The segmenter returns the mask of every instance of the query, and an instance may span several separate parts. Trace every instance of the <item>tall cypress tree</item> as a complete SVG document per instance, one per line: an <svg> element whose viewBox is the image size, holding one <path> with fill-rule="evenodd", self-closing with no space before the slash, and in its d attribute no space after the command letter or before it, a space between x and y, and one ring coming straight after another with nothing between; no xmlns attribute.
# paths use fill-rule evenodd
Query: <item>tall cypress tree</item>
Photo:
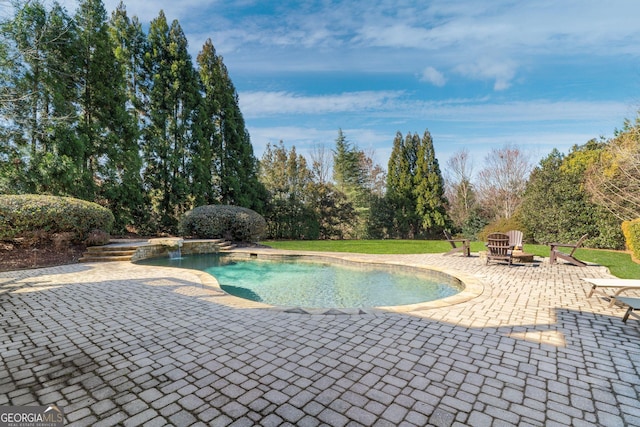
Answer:
<svg viewBox="0 0 640 427"><path fill-rule="evenodd" d="M140 22L136 16L129 18L124 3L120 2L116 10L112 12L109 29L110 36L113 44L115 57L117 62L122 69L126 83L126 90L130 111L139 122L143 106L141 98L141 94L144 75L144 60L147 49L147 41Z"/></svg>
<svg viewBox="0 0 640 427"><path fill-rule="evenodd" d="M105 11L101 0L87 0L81 3L76 17L79 37L78 61L80 66L79 79L79 105L81 117L78 129L79 139L83 142L84 152L81 158L82 162L85 198L103 200L116 216L116 230L123 231L127 225L135 225L143 216L141 208L144 200L140 176L141 161L138 151L138 133L137 124L134 117L127 108L128 101L124 68L115 56L116 46L113 39L109 34Z"/></svg>
<svg viewBox="0 0 640 427"><path fill-rule="evenodd" d="M148 219L147 206L149 202L147 193L143 191L141 174L142 160L139 147L141 142L140 119L140 104L139 96L146 39L137 18L129 19L122 1L112 14L108 29L109 37L114 58L113 74L119 76L116 80L119 84L116 88L119 108L118 116L123 118L121 130L115 132L120 136L117 142L109 146L109 155L110 163L107 169L108 178L102 192L115 216L116 221L114 228L120 232L128 228L139 230L144 228Z"/></svg>
<svg viewBox="0 0 640 427"><path fill-rule="evenodd" d="M106 25L106 13L101 0L85 0L80 3L75 19L78 31L78 52L75 56L78 68L78 99L80 119L78 125L78 137L83 151L77 156L82 172L82 197L92 201L97 193L97 179L101 178L98 173L100 159L105 156L109 147L119 137L113 134L113 130L108 128L119 127L127 119L124 109L125 99L122 92L122 80L120 70L115 70L115 60Z"/></svg>
<svg viewBox="0 0 640 427"><path fill-rule="evenodd" d="M226 66L220 61L220 83L222 90L221 104L222 118L221 124L222 144L222 167L221 171L222 193L223 200L229 203L251 208L260 211L264 203L264 190L258 182L258 165L239 105L238 95L228 73Z"/></svg>
<svg viewBox="0 0 640 427"><path fill-rule="evenodd" d="M218 72L218 58L212 43L208 38L197 57L198 70L202 87L202 102L199 110L200 136L200 155L193 161L193 187L196 205L221 203L221 184L220 180L222 145L222 140L220 132L221 112L216 87Z"/></svg>
<svg viewBox="0 0 640 427"><path fill-rule="evenodd" d="M356 146L347 141L345 136L340 128L336 142L336 147L334 151L334 158L333 177L337 190L343 193L356 211L358 220L354 225L349 233L350 237L360 237L366 235L366 228L365 224L369 218L372 192L371 183L373 179L369 172L370 168L368 167L372 160L362 151Z"/></svg>
<svg viewBox="0 0 640 427"><path fill-rule="evenodd" d="M191 144L199 98L199 89L197 83L197 76L187 50L187 42L183 32L176 20L169 27L162 10L158 17L151 22L148 37L148 50L145 56L145 71L146 77L143 87L145 107L144 152L146 166L144 177L153 198L155 219L160 229L164 231L174 231L180 214L190 207L189 196L189 178L186 172L190 169L188 148Z"/></svg>
<svg viewBox="0 0 640 427"><path fill-rule="evenodd" d="M413 191L416 202L416 213L422 220L422 225L426 232L432 234L439 233L446 224L447 219L446 212L446 200L444 194L444 182L435 153L432 137L428 130L425 130L423 137L418 148L413 186Z"/></svg>
<svg viewBox="0 0 640 427"><path fill-rule="evenodd" d="M233 204L254 209L259 211L263 209L266 193L258 178L258 162L254 155L249 135L239 106L238 95L221 57L217 55L213 44L209 38L197 58L204 95L202 108L203 138L211 149L211 158L205 160L210 163L205 171L202 167L203 179L213 181L215 194L221 203ZM208 171L211 170L211 178Z"/></svg>
<svg viewBox="0 0 640 427"><path fill-rule="evenodd" d="M399 131L394 140L394 145L388 166L387 199L394 212L394 221L393 228L395 237L415 237L420 230L420 221L416 213L416 201L414 191L414 184L420 140L418 135L408 133L404 139Z"/></svg>
<svg viewBox="0 0 640 427"><path fill-rule="evenodd" d="M173 100L172 111L170 118L170 133L172 153L172 167L171 174L174 215L178 216L185 211L191 208L190 196L191 192L189 172L194 158L200 155L197 115L200 99L199 77L193 66L193 62L188 50L188 43L183 31L177 20L173 20L169 32L169 50L172 58L171 71L171 84Z"/></svg>
<svg viewBox="0 0 640 427"><path fill-rule="evenodd" d="M75 107L77 96L74 80L76 76L73 60L76 49L75 40L76 35L74 22L60 5L54 4L51 10L47 10L42 2L34 0L17 8L14 17L2 24L2 34L5 41L4 48L7 60L0 65L5 68L6 79L3 89L3 101L0 107L3 118L3 130L4 138L2 149L8 161L2 169L11 185L8 191L73 195L80 169L73 159L74 152L80 151L74 131L77 117Z"/></svg>
<svg viewBox="0 0 640 427"><path fill-rule="evenodd" d="M359 179L358 168L358 160L357 151L347 139L341 129L339 129L334 154L333 179L337 189L348 195L350 194L352 199L354 199Z"/></svg>

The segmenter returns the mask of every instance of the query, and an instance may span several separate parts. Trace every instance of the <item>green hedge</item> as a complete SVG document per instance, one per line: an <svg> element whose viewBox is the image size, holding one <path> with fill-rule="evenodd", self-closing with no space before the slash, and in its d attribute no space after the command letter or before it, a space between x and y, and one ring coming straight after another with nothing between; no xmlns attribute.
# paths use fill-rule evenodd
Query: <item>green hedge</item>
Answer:
<svg viewBox="0 0 640 427"><path fill-rule="evenodd" d="M107 233L111 231L114 221L114 217L110 210L95 203L67 197L36 195L0 195L0 239L7 240L24 237L37 232L52 236L57 233L73 233L73 240L81 241L97 230Z"/></svg>
<svg viewBox="0 0 640 427"><path fill-rule="evenodd" d="M215 238L223 238L241 242L257 242L266 230L266 222L264 218L254 211L249 209L235 206L225 205L207 205L195 208L185 213L181 219L179 225L179 231L181 235L185 237L204 238L208 239Z"/></svg>

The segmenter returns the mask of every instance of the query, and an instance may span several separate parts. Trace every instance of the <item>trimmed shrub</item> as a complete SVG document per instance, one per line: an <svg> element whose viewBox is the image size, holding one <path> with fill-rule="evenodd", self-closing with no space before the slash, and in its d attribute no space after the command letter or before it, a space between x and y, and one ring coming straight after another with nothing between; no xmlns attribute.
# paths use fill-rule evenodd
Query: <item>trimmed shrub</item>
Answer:
<svg viewBox="0 0 640 427"><path fill-rule="evenodd" d="M526 229L517 215L515 215L508 219L502 218L495 221L491 223L486 225L478 234L478 240L482 241L486 241L488 235L492 233L499 232L505 233L511 230L519 230L525 232ZM527 240L526 232L525 234L525 240Z"/></svg>
<svg viewBox="0 0 640 427"><path fill-rule="evenodd" d="M74 242L80 242L87 238L92 231L99 230L106 233L110 232L114 222L114 217L111 211L95 203L67 197L36 195L0 195L0 240L9 240L17 238L29 238L37 235L52 241L55 236L64 236L64 240L70 240Z"/></svg>
<svg viewBox="0 0 640 427"><path fill-rule="evenodd" d="M241 207L226 205L206 205L197 207L192 210L185 213L182 217L179 224L179 231L181 235L186 237L214 239L215 238L222 238L229 239L240 242L256 242L264 233L266 229L266 222L264 218L253 210Z"/></svg>
<svg viewBox="0 0 640 427"><path fill-rule="evenodd" d="M632 252L634 259L640 260L640 219L636 219L629 221L624 221L622 224L622 231L624 235L625 239L626 247Z"/></svg>

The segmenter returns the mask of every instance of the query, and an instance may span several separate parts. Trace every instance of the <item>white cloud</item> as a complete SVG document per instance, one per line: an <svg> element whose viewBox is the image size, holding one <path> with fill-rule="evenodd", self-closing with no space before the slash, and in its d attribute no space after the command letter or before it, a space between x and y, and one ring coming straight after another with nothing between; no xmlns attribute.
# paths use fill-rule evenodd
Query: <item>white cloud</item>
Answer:
<svg viewBox="0 0 640 427"><path fill-rule="evenodd" d="M375 161L386 167L396 131L421 133L427 128L431 131L441 164L458 150L467 146L479 160L493 148L500 148L507 144L517 145L531 154L535 161L545 156L555 147L566 154L573 144L584 144L590 139L602 136L610 137L615 129L621 125L624 117L633 117L636 111L635 106L615 101L601 102L540 100L493 102L487 99L452 99L444 101L425 101L395 98L374 112L368 113L361 124L354 123L342 129L348 139L364 150L375 149ZM263 120L248 126L257 156L261 157L267 142L276 143L282 139L288 148L295 145L298 152L309 156L314 146L321 145L332 149L340 126L339 121L325 120L323 114L307 110L308 117L300 118L294 126L269 125ZM284 100L297 97L289 95L279 99Z"/></svg>
<svg viewBox="0 0 640 427"><path fill-rule="evenodd" d="M397 103L398 108L384 112L391 117L428 117L430 121L460 122L469 123L481 123L485 126L492 124L543 122L546 127L549 123L578 122L600 123L606 122L611 125L610 131L622 122L623 118L635 114L634 106L624 102L612 101L554 101L537 99L523 101L487 102L483 100L476 101L470 100L466 101L452 100L437 102L416 101L411 103L404 101ZM613 117L619 123L611 123ZM405 109L399 110L402 105L406 105Z"/></svg>
<svg viewBox="0 0 640 427"><path fill-rule="evenodd" d="M429 66L423 72L421 77L421 81L425 81L430 83L436 86L441 87L446 84L447 80L443 74L433 67Z"/></svg>
<svg viewBox="0 0 640 427"><path fill-rule="evenodd" d="M246 117L262 117L272 115L301 114L324 114L344 112L367 111L384 109L389 102L400 97L403 92L397 91L379 91L350 92L338 94L316 95L311 96L291 93L282 91L271 92L267 91L256 91L254 92L243 92L239 94L241 110Z"/></svg>
<svg viewBox="0 0 640 427"><path fill-rule="evenodd" d="M512 79L515 77L518 66L514 61L508 60L503 60L487 58L482 58L472 63L468 63L459 65L454 69L460 74L473 79L482 80L490 79L495 81L494 90L499 91L504 90L510 87Z"/></svg>
<svg viewBox="0 0 640 427"><path fill-rule="evenodd" d="M254 92L241 92L239 96L241 110L246 118L256 119L278 116L296 115L307 116L311 121L329 114L363 112L370 122L378 122L381 117L387 125L397 119L399 124L415 120L432 122L434 121L445 122L482 123L486 125L494 123L525 123L542 121L547 123L576 122L611 122L611 117L620 122L612 126L619 125L625 117L634 117L638 106L620 101L598 101L533 99L520 101L500 101L485 97L479 98L452 98L435 101L411 98L411 94L400 91L380 91L346 92L338 94L316 95L309 95L280 91L256 91Z"/></svg>

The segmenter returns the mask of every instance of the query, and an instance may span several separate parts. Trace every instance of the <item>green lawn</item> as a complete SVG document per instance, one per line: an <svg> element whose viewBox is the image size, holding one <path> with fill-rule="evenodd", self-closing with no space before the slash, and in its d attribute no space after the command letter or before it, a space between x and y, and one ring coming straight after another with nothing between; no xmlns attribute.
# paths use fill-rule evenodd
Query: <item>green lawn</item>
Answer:
<svg viewBox="0 0 640 427"><path fill-rule="evenodd" d="M261 243L277 249L301 250L333 252L344 252L378 254L408 254L431 253L443 253L450 249L449 243L445 241L433 240L336 240L306 241L266 241ZM578 249L575 254L577 258L585 261L599 264L608 267L612 274L620 278L640 278L640 264L633 262L630 255L624 252L586 249ZM540 256L549 257L549 246L543 245L525 244L525 251ZM472 253L484 250L484 242L471 242Z"/></svg>

